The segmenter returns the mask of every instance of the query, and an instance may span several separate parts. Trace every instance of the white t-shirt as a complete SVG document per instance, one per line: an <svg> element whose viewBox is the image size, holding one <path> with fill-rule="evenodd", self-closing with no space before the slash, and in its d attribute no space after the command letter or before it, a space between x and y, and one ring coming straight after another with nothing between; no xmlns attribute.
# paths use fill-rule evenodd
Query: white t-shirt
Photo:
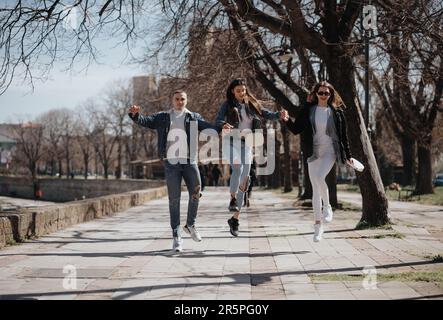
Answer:
<svg viewBox="0 0 443 320"><path fill-rule="evenodd" d="M327 126L328 118L332 116L331 109L328 107L322 107L316 106L315 115L315 127L316 131L314 137L314 144L315 146L322 145L332 145L332 141L331 137L326 134L326 130Z"/></svg>
<svg viewBox="0 0 443 320"><path fill-rule="evenodd" d="M241 119L239 124L239 128L241 132L242 131L245 129L252 129L252 120L249 116L246 111L245 105L241 104L240 103L241 108L240 106Z"/></svg>
<svg viewBox="0 0 443 320"><path fill-rule="evenodd" d="M185 119L186 110L180 111L172 110L170 113L170 129L168 133L167 142L167 147L166 151L168 160L174 161L187 160L187 143L185 127L184 121ZM171 146L174 148L169 150L174 152L167 152ZM179 133L180 137L177 137Z"/></svg>

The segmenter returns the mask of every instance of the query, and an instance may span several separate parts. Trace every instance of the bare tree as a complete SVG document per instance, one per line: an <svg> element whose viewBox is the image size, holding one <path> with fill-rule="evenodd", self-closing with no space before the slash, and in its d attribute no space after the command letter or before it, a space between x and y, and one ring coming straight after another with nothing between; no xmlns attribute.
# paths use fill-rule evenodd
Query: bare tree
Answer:
<svg viewBox="0 0 443 320"><path fill-rule="evenodd" d="M54 176L56 172L56 167L58 167L59 178L61 178L63 174L63 161L65 150L62 143L63 137L63 125L65 114L70 111L63 109L55 109L47 112L38 117L37 120L38 122L43 124L44 128L44 131L43 135L45 143L44 145L51 164L51 175Z"/></svg>
<svg viewBox="0 0 443 320"><path fill-rule="evenodd" d="M38 197L37 193L38 187L37 171L39 162L44 154L43 143L43 127L40 123L26 122L27 123L21 122L20 124L14 127L15 131L14 133L18 143L17 144L16 156L18 161L21 161L30 173L34 188L34 195Z"/></svg>
<svg viewBox="0 0 443 320"><path fill-rule="evenodd" d="M66 168L66 178L69 179L71 174L72 169L73 147L72 142L74 133L73 128L73 124L74 120L71 111L65 109L62 115L61 124L61 142L63 149L63 154L65 162Z"/></svg>
<svg viewBox="0 0 443 320"><path fill-rule="evenodd" d="M108 110L106 112L109 118L113 130L113 134L115 137L117 145L117 165L115 174L117 179L120 179L122 175L123 167L124 154L125 140L128 135L128 130L132 123L127 115L128 106L132 105L132 86L120 81L110 85L110 89L105 95L104 100Z"/></svg>
<svg viewBox="0 0 443 320"><path fill-rule="evenodd" d="M76 59L87 58L90 62L96 60L97 51L94 45L95 38L100 37L118 39L127 44L128 52L131 52L131 42L137 38L138 22L146 15L146 11L153 6L147 1L140 0L128 1L116 1L112 0L99 2L84 0L74 0L71 5L58 0L48 2L44 0L30 1L3 1L0 6L0 49L2 60L0 67L0 95L7 89L15 77L22 77L32 85L36 73L36 78L45 77L51 69L55 60L64 60L73 64Z"/></svg>
<svg viewBox="0 0 443 320"><path fill-rule="evenodd" d="M111 122L107 114L103 111L97 109L93 111L93 120L94 122L93 139L94 150L98 156L99 160L103 167L105 180L109 178L109 170L114 160L113 155L114 148L117 140L117 137L113 135L113 129L111 125Z"/></svg>
<svg viewBox="0 0 443 320"><path fill-rule="evenodd" d="M443 81L443 63L442 14L429 14L434 12L436 3L432 1L422 1L419 6L411 2L406 4L402 1L393 1L386 6L380 19L384 27L393 30L391 34L382 34L377 52L379 57L388 63L378 63L378 70L372 70L374 87L382 103L386 116L402 144L404 166L408 177L414 166L415 148L417 142L418 167L415 194L433 193L432 178L432 163L431 159L432 133L437 117L438 110L442 105ZM420 25L422 21L429 22L425 27Z"/></svg>
<svg viewBox="0 0 443 320"><path fill-rule="evenodd" d="M89 167L90 162L92 157L93 146L93 142L94 134L93 136L94 125L92 120L94 115L91 111L95 109L95 102L91 99L89 99L85 102L84 102L80 110L76 113L75 118L76 119L74 127L74 131L77 143L79 147L82 156L83 164L83 168L84 180L88 179Z"/></svg>

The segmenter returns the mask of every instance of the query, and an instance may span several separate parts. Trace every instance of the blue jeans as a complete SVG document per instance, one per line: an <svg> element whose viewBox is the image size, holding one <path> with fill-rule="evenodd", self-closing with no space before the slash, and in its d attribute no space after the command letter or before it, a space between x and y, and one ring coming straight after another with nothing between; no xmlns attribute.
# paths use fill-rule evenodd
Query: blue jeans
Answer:
<svg viewBox="0 0 443 320"><path fill-rule="evenodd" d="M243 204L244 195L247 190L249 186L249 176L252 163L252 148L246 145L245 141L237 141L237 145L231 141L225 139L225 148L229 148L230 153L223 156L229 160L232 172L230 178L230 194L236 194L237 206L240 211Z"/></svg>
<svg viewBox="0 0 443 320"><path fill-rule="evenodd" d="M171 164L166 160L164 160L166 181L168 192L170 216L170 224L172 229L173 237L179 236L181 235L180 226L180 208L181 188L182 178L184 179L189 193L189 197L187 217L187 225L192 227L195 223L199 202L201 186L200 174L196 164Z"/></svg>
<svg viewBox="0 0 443 320"><path fill-rule="evenodd" d="M243 203L244 195L247 191L249 186L249 175L251 167L251 164L237 164L235 165L231 164L232 173L230 179L230 193L236 193L237 207L241 210Z"/></svg>

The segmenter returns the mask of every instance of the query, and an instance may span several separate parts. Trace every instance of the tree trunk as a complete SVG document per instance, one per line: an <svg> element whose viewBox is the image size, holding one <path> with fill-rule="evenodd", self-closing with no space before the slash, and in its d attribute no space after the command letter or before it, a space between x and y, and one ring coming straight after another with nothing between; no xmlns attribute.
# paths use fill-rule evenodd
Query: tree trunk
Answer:
<svg viewBox="0 0 443 320"><path fill-rule="evenodd" d="M62 161L62 159L58 159L59 173L59 178L61 179L63 174Z"/></svg>
<svg viewBox="0 0 443 320"><path fill-rule="evenodd" d="M431 150L423 146L418 145L418 172L416 188L413 194L426 194L433 193L432 176Z"/></svg>
<svg viewBox="0 0 443 320"><path fill-rule="evenodd" d="M108 179L108 172L109 166L108 162L104 161L103 163L104 177L106 179Z"/></svg>
<svg viewBox="0 0 443 320"><path fill-rule="evenodd" d="M66 170L67 168L66 176L68 180L70 177L71 172L70 157L69 147L67 147L66 150ZM67 143L68 145L69 143L69 139Z"/></svg>
<svg viewBox="0 0 443 320"><path fill-rule="evenodd" d="M271 174L271 187L274 188L280 188L281 186L281 178L280 180L281 174L281 162L280 149L281 143L276 135L275 142L275 169L273 174Z"/></svg>
<svg viewBox="0 0 443 320"><path fill-rule="evenodd" d="M94 157L94 165L95 177L97 180L98 176L98 159L97 150L95 150Z"/></svg>
<svg viewBox="0 0 443 320"><path fill-rule="evenodd" d="M284 192L291 192L293 189L292 172L291 159L290 148L289 139L289 135L288 130L286 125L282 125L281 130L283 138L284 150Z"/></svg>
<svg viewBox="0 0 443 320"><path fill-rule="evenodd" d="M334 164L330 172L329 173L326 178L326 182L328 186L329 196L329 201L332 207L336 208L338 207L337 194L337 183L336 164Z"/></svg>
<svg viewBox="0 0 443 320"><path fill-rule="evenodd" d="M414 185L416 166L415 156L416 152L416 146L415 141L411 139L405 135L402 135L401 139L401 143L403 160L403 175L402 184L403 186L410 185Z"/></svg>
<svg viewBox="0 0 443 320"><path fill-rule="evenodd" d="M32 181L33 185L33 195L34 199L40 199L41 197L40 188L38 180L35 178L34 177Z"/></svg>
<svg viewBox="0 0 443 320"><path fill-rule="evenodd" d="M89 161L89 155L84 155L84 177L86 181L88 178Z"/></svg>
<svg viewBox="0 0 443 320"><path fill-rule="evenodd" d="M362 195L362 210L361 225L380 226L389 223L388 208L388 203L371 144L367 133L357 97L353 74L354 69L351 58L348 57L341 52L334 52L334 48L331 48L330 57L326 62L329 76L332 83L342 97L346 107L345 114L347 121L348 136L353 157L362 162L366 169L361 173L357 173L357 179Z"/></svg>
<svg viewBox="0 0 443 320"><path fill-rule="evenodd" d="M56 169L55 165L56 167L56 162L54 158L51 158L51 174L49 175L54 176L55 174Z"/></svg>
<svg viewBox="0 0 443 320"><path fill-rule="evenodd" d="M28 168L31 174L31 179L33 186L33 195L34 199L38 199L39 197L39 192L38 194L39 189L39 185L37 177L37 166L35 162L31 161L28 164Z"/></svg>
<svg viewBox="0 0 443 320"><path fill-rule="evenodd" d="M118 142L117 159L116 177L116 179L121 179L122 171L122 146L120 140L120 138Z"/></svg>

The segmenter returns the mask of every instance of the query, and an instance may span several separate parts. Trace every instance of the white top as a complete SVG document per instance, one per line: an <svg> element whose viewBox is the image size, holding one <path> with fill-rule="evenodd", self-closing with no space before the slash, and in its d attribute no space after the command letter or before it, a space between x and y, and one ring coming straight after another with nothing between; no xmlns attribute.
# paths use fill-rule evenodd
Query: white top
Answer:
<svg viewBox="0 0 443 320"><path fill-rule="evenodd" d="M241 115L241 119L239 124L239 128L241 132L242 131L245 129L252 129L252 120L249 116L246 111L245 105L241 104L240 103L241 108L240 109Z"/></svg>
<svg viewBox="0 0 443 320"><path fill-rule="evenodd" d="M170 129L168 133L167 140L167 147L166 152L168 160L178 160L187 158L187 138L186 134L184 121L187 110L185 109L181 112L174 109L170 113Z"/></svg>
<svg viewBox="0 0 443 320"><path fill-rule="evenodd" d="M327 123L330 116L332 116L331 111L329 107L322 107L316 106L315 115L315 130L314 141L314 146L323 145L332 145L332 141L331 137L326 134Z"/></svg>

